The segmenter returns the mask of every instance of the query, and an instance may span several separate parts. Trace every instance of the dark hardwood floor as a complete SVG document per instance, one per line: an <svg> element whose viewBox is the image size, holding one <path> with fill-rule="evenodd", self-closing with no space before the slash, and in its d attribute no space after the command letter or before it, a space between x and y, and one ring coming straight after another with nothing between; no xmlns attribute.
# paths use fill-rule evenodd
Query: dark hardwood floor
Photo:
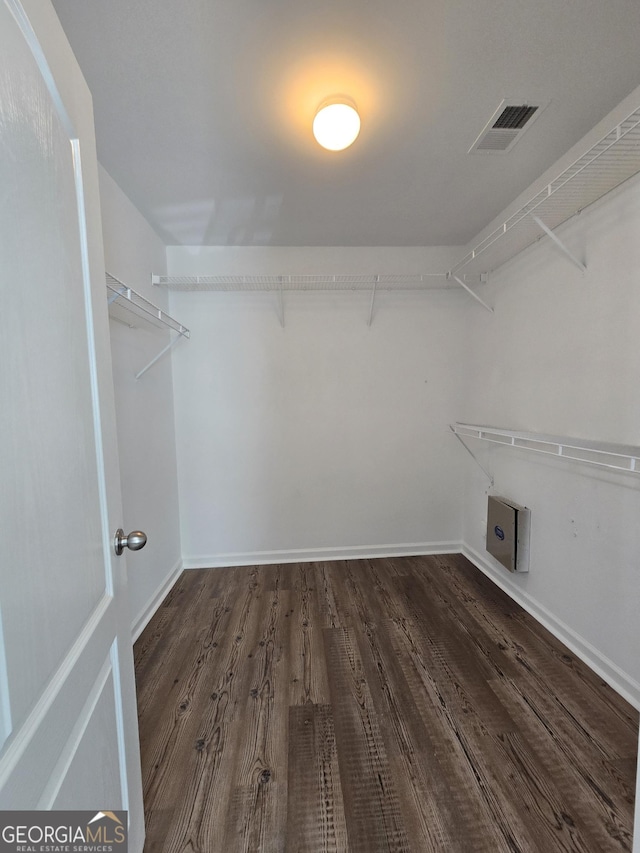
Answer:
<svg viewBox="0 0 640 853"><path fill-rule="evenodd" d="M147 831L146 853L219 853L286 851L301 853L395 851L473 853L631 850L639 715L535 621L461 556L329 562L189 571L184 573L135 645Z"/></svg>

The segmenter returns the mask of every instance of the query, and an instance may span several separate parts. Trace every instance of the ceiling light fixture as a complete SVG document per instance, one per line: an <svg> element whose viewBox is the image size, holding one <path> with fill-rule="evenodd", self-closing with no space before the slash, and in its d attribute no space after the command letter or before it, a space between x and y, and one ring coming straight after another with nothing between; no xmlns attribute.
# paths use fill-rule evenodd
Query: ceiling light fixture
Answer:
<svg viewBox="0 0 640 853"><path fill-rule="evenodd" d="M344 96L335 96L321 104L315 116L313 123L313 133L318 143L323 147L332 151L344 150L354 142L360 132L360 117L352 100Z"/></svg>

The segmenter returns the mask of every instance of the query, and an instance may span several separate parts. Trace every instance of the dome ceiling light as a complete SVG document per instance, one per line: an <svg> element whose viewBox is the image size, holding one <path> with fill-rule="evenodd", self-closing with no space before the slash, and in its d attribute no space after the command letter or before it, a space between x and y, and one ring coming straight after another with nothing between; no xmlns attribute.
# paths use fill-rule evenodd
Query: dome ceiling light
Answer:
<svg viewBox="0 0 640 853"><path fill-rule="evenodd" d="M360 133L360 117L352 100L344 96L335 96L321 104L315 116L313 123L313 133L318 143L327 150L334 151L344 150L352 144Z"/></svg>

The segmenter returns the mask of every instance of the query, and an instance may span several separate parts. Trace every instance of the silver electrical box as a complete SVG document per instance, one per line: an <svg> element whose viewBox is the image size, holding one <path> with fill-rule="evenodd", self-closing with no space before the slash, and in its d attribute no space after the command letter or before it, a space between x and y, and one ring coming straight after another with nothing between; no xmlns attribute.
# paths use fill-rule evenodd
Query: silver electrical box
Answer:
<svg viewBox="0 0 640 853"><path fill-rule="evenodd" d="M490 495L488 499L487 520L486 547L488 552L511 572L529 572L529 550L531 510L501 497Z"/></svg>

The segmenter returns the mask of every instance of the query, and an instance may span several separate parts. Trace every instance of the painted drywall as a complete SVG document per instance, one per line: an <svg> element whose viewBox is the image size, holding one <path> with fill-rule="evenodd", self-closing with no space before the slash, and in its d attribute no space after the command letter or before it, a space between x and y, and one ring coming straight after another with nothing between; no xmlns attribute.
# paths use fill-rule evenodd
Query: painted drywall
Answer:
<svg viewBox="0 0 640 853"><path fill-rule="evenodd" d="M370 296L366 291L290 293L284 295L285 329L279 323L275 293L171 293L171 313L192 330L191 340L174 352L174 390L183 552L186 566L429 550L446 550L460 541L461 459L447 425L459 412L461 323L465 294L456 290L433 290L421 293L379 293L372 324L367 326ZM413 271L406 265L398 271L403 249L381 269L385 250L356 250L204 250L168 248L169 274L236 272L292 272ZM422 250L412 258L422 270L446 269L447 254Z"/></svg>
<svg viewBox="0 0 640 853"><path fill-rule="evenodd" d="M258 246L167 246L168 271L170 275L284 275L289 274L325 276L329 274L342 275L400 275L445 274L465 251L460 247L344 247L308 246L304 247ZM447 283L433 278L429 283L440 288ZM451 289L456 289L456 285L450 284Z"/></svg>
<svg viewBox="0 0 640 853"><path fill-rule="evenodd" d="M148 542L144 549L135 553L126 552L130 598L130 610L134 635L140 631L166 586L179 570L181 556L173 404L171 359L167 354L137 382L135 376L169 341L169 333L161 330L145 328L143 323L133 329L111 318L110 327L124 517L122 524L125 530L142 529L147 533ZM106 270L160 307L166 308L166 293L151 285L151 274L165 272L166 256L164 245L106 171L100 168L100 189Z"/></svg>
<svg viewBox="0 0 640 853"><path fill-rule="evenodd" d="M637 275L640 264L640 182L634 179L557 230L569 249L588 266L584 275L548 240L543 240L496 273L482 294L496 307L493 315L471 305L466 316L466 357L470 370L460 419L468 422L634 445L640 444L640 398L637 393L640 359L637 330L640 322ZM640 598L640 477L477 442L473 448L495 479L493 494L501 494L532 508L531 570L527 575L510 576L484 552L488 480L469 458L465 458L464 540L472 556L571 644L636 703L640 703L640 636L637 629L637 603Z"/></svg>

